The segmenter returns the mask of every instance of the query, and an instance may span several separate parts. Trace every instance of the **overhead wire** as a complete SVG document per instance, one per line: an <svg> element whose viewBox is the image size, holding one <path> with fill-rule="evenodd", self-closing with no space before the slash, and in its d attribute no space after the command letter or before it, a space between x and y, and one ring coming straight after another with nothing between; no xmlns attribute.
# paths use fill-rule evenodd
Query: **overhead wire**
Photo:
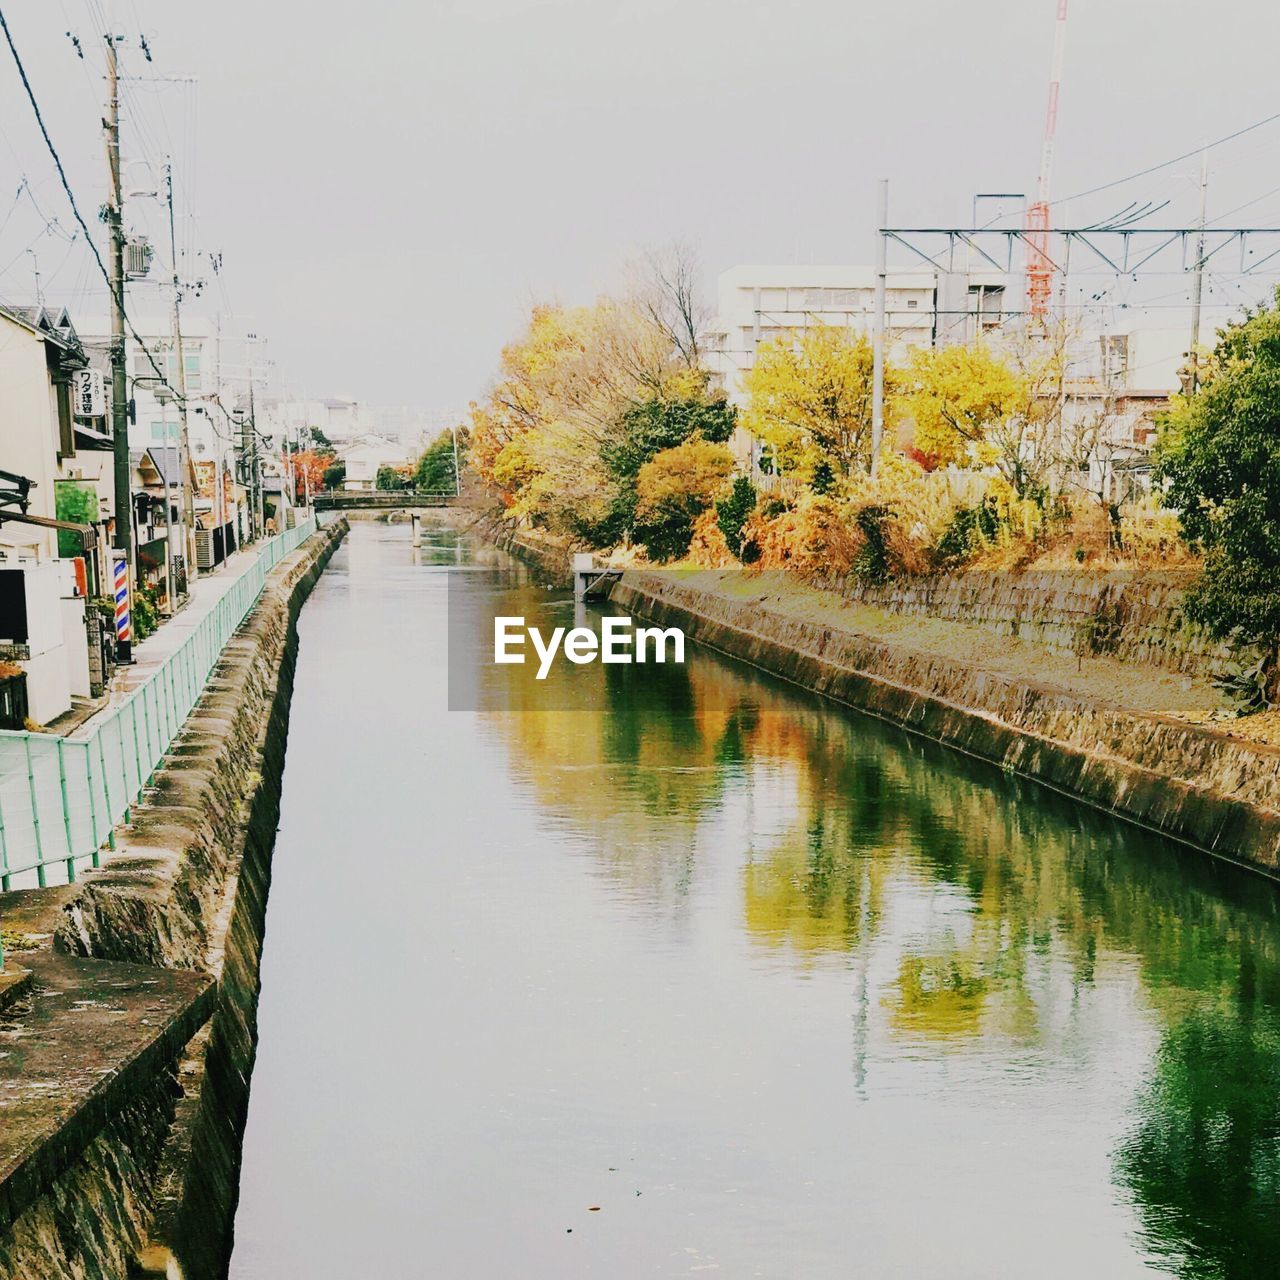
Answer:
<svg viewBox="0 0 1280 1280"><path fill-rule="evenodd" d="M1214 141L1142 170L1050 202L1055 205L1085 198L1137 180L1199 156L1204 152L1225 144L1265 126L1280 120L1279 111Z"/></svg>
<svg viewBox="0 0 1280 1280"><path fill-rule="evenodd" d="M0 25L19 74L25 92L75 218L84 234L93 256L109 290L113 289L112 280L77 202L58 151L51 138L41 110L2 8L0 8ZM154 359L149 348L136 331L122 304L120 313L128 332L138 344L161 384L170 390L178 401L186 401L171 384Z"/></svg>

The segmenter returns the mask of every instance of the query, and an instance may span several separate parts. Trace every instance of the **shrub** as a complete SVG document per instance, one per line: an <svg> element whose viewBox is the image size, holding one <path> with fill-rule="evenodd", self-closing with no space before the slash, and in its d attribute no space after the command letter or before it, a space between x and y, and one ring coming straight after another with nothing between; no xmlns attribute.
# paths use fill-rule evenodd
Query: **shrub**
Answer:
<svg viewBox="0 0 1280 1280"><path fill-rule="evenodd" d="M146 639L158 629L159 617L157 605L158 595L156 589L148 585L140 585L133 591L131 601L131 619L134 642L140 642Z"/></svg>
<svg viewBox="0 0 1280 1280"><path fill-rule="evenodd" d="M732 459L726 447L695 437L673 448L662 451L640 469L636 482L637 504L636 536L644 545L651 558L662 562L685 556L689 548L695 520L710 507L732 472Z"/></svg>
<svg viewBox="0 0 1280 1280"><path fill-rule="evenodd" d="M889 547L885 527L890 515L888 508L881 506L866 506L857 511L854 516L855 524L862 536L863 544L855 559L853 571L858 578L874 584L883 583L890 575L892 570Z"/></svg>
<svg viewBox="0 0 1280 1280"><path fill-rule="evenodd" d="M711 508L700 514L694 522L687 557L701 567L715 569L732 567L735 563L735 553L731 551L723 533L716 510Z"/></svg>
<svg viewBox="0 0 1280 1280"><path fill-rule="evenodd" d="M810 482L810 486L813 492L820 496L825 496L833 492L837 487L837 476L829 461L825 458L820 458L814 466Z"/></svg>
<svg viewBox="0 0 1280 1280"><path fill-rule="evenodd" d="M945 531L932 550L932 556L936 564L943 568L959 564L969 559L984 547L992 545L999 534L999 519L994 503L985 500L976 506L965 506L957 509Z"/></svg>
<svg viewBox="0 0 1280 1280"><path fill-rule="evenodd" d="M770 516L767 507L749 518L743 529L744 544L749 541L758 552L757 563L763 568L787 568L812 576L842 578L852 573L862 548L863 536L849 522L836 498L806 494L795 507Z"/></svg>
<svg viewBox="0 0 1280 1280"><path fill-rule="evenodd" d="M743 543L743 527L756 506L757 496L755 489L748 477L739 475L735 480L729 494L720 500L716 507L717 523L727 548L736 557L740 557Z"/></svg>

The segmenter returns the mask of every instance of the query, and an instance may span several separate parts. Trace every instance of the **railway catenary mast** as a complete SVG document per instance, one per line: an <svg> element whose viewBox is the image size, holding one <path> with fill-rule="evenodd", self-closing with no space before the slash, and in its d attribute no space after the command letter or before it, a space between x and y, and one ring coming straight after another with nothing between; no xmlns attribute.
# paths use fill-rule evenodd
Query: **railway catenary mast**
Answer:
<svg viewBox="0 0 1280 1280"><path fill-rule="evenodd" d="M1050 189L1064 57L1068 0L1057 0L1057 12L1052 65L1041 162L1036 201L1028 207L1026 220L1027 242L1027 299L1029 315L1033 322L1043 321L1047 314L1053 287L1054 267L1050 257Z"/></svg>

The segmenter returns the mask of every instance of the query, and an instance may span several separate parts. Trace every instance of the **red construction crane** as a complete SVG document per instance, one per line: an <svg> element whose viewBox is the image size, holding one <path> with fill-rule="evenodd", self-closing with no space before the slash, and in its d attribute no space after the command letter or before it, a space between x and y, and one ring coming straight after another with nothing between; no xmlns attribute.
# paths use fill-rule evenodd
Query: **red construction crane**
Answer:
<svg viewBox="0 0 1280 1280"><path fill-rule="evenodd" d="M1036 201L1028 207L1026 220L1027 244L1027 291L1028 311L1032 319L1041 321L1046 317L1053 290L1054 267L1050 257L1050 186L1056 134L1061 81L1064 59L1068 0L1058 0L1053 56L1040 174Z"/></svg>

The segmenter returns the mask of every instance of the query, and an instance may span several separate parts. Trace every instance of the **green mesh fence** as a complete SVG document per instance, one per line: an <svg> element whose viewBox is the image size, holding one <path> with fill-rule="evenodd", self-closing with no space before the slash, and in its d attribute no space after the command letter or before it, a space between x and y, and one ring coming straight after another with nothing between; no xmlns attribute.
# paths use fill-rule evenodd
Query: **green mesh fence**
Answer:
<svg viewBox="0 0 1280 1280"><path fill-rule="evenodd" d="M244 572L176 650L124 699L96 714L83 728L67 738L41 733L0 731L0 889L9 890L15 877L34 878L42 888L55 868L59 879L75 880L78 867L98 865L100 852L147 784L199 698L219 656L260 595L268 572L317 528L314 516L262 544L256 562Z"/></svg>

